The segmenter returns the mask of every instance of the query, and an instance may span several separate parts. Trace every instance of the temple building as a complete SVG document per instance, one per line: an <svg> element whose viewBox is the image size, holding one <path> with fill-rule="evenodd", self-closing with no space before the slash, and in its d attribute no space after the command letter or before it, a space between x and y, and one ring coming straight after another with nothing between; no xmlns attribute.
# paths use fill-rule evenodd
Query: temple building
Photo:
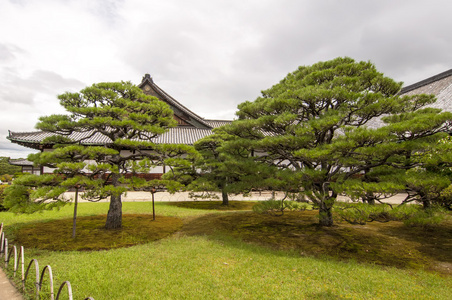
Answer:
<svg viewBox="0 0 452 300"><path fill-rule="evenodd" d="M174 117L179 125L170 129L166 132L151 140L158 144L183 144L192 145L198 140L209 135L213 134L212 129L231 123L231 121L225 120L214 120L204 119L183 105L155 84L152 78L149 74L145 74L141 82L138 86L143 90L145 94L155 96L169 105L174 113ZM15 132L9 131L8 139L12 142L26 147L42 151L51 151L53 144L43 144L42 141L46 138L55 134L43 131L23 132ZM91 136L88 133L86 138L80 137L80 133L73 133L75 140L81 140L83 145L102 145L108 142L108 138L99 133ZM45 168L33 167L32 163L26 160L11 160L11 164L22 166L24 172L39 174L51 172ZM162 169L155 170L156 174L160 174L165 171Z"/></svg>
<svg viewBox="0 0 452 300"><path fill-rule="evenodd" d="M21 168L21 172L24 173L26 173L38 175L42 174L42 172L43 170L41 166L34 166L33 162L29 161L26 159L10 159L9 162L9 164L22 167Z"/></svg>

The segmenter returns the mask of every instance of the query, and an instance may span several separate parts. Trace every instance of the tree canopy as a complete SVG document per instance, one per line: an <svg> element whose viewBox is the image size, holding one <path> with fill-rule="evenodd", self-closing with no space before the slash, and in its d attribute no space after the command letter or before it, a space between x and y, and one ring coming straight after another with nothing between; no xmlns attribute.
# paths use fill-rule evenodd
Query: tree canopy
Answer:
<svg viewBox="0 0 452 300"><path fill-rule="evenodd" d="M254 183L269 184L271 188L300 193L307 197L320 208L320 225L333 225L331 210L338 194L349 191L349 187L357 180L363 182L366 172L375 171L379 168L389 168L389 171L412 168L416 165L413 160L417 154L426 150L431 143L444 136L444 132L449 130L452 114L424 106L436 101L433 95L398 96L402 83L398 83L378 72L371 62L356 62L352 59L345 57L317 63L311 66L302 66L269 89L262 92L262 96L253 101L244 102L238 106L238 119L223 129L235 138L227 141L223 148L241 150L241 157L246 156L251 157L256 151L260 151L261 155L252 157L255 164L272 168L273 172L256 172ZM374 181L373 188L377 191L394 188L386 182ZM260 174L270 175L273 180L259 180Z"/></svg>

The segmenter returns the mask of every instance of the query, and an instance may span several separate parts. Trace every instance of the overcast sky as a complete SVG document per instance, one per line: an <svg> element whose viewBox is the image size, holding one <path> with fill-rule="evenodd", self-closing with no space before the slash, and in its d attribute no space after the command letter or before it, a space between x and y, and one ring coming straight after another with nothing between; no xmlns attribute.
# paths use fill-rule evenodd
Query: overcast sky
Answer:
<svg viewBox="0 0 452 300"><path fill-rule="evenodd" d="M63 113L56 96L66 91L77 91L93 83L125 80L139 85L144 74L149 72L157 85L200 116L210 119L233 119L238 103L259 97L260 91L270 87L301 65L307 65L341 56L349 56L357 60L370 60L385 74L408 85L452 68L452 0L372 0L212 0L22 0L0 0L0 156L25 157L32 150L13 144L7 140L8 130L18 132L33 131L39 116Z"/></svg>

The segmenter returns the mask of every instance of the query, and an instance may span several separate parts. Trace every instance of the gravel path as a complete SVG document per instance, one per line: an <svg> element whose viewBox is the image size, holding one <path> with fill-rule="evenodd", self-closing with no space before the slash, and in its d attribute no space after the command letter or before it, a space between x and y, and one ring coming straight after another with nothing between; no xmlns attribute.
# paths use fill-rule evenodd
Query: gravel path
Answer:
<svg viewBox="0 0 452 300"><path fill-rule="evenodd" d="M3 269L0 268L0 300L22 300L24 299L21 293L18 292L18 291L12 283L7 277L3 270Z"/></svg>

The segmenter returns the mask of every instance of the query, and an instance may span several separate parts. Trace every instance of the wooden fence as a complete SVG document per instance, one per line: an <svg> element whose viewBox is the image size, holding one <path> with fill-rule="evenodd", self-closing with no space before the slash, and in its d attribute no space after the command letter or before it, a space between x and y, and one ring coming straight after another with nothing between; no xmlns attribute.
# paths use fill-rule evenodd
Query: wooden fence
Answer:
<svg viewBox="0 0 452 300"><path fill-rule="evenodd" d="M13 258L12 264L13 270L13 275L15 278L20 263L21 275L22 289L25 294L26 290L26 283L33 266L35 271L35 280L34 284L35 288L36 299L40 299L40 294L46 273L49 279L50 300L58 300L63 291L66 290L68 295L68 300L73 300L71 283L68 281L64 281L60 286L55 299L53 276L52 270L50 265L46 265L40 273L38 259L31 259L25 272L25 268L24 247L20 245L19 252L16 245L9 247L7 239L3 230L3 223L0 224L0 258L4 257L4 270L8 269L11 258ZM91 297L88 297L83 300L95 300Z"/></svg>

